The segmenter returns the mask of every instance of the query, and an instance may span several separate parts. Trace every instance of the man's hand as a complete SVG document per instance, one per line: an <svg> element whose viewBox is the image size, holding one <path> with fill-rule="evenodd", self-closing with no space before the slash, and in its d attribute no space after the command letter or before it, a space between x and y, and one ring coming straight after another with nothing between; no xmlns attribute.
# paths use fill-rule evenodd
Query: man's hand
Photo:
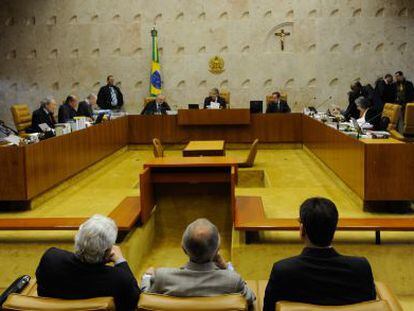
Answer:
<svg viewBox="0 0 414 311"><path fill-rule="evenodd" d="M145 274L149 275L154 276L155 272L155 271L154 267L151 267L147 269L145 273Z"/></svg>
<svg viewBox="0 0 414 311"><path fill-rule="evenodd" d="M216 256L214 259L215 264L221 269L225 270L226 268L227 270L227 264L225 260L223 258L218 252Z"/></svg>
<svg viewBox="0 0 414 311"><path fill-rule="evenodd" d="M109 255L109 261L115 263L121 260L124 260L124 258L121 250L119 246L113 245L111 251Z"/></svg>

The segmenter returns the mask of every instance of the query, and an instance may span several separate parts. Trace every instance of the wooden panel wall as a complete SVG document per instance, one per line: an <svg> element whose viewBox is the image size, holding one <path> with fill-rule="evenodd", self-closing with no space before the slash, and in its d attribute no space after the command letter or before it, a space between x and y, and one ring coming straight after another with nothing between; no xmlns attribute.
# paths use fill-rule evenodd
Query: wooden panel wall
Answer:
<svg viewBox="0 0 414 311"><path fill-rule="evenodd" d="M47 190L121 148L127 144L127 117L123 117L112 121L107 122L82 130L67 135L56 137L30 145L24 146L27 190L27 198L29 199Z"/></svg>
<svg viewBox="0 0 414 311"><path fill-rule="evenodd" d="M366 144L365 147L365 200L414 200L414 144Z"/></svg>
<svg viewBox="0 0 414 311"><path fill-rule="evenodd" d="M257 137L261 142L274 143L297 143L302 141L302 135L301 114L294 113L290 114L255 114L251 115L250 124L244 125L202 125L194 126L178 125L177 116L151 116L129 115L129 144L147 144L151 143L153 138L157 137L164 143L186 143L191 140L224 140L229 143L250 143Z"/></svg>
<svg viewBox="0 0 414 311"><path fill-rule="evenodd" d="M26 194L26 187L24 165L24 147L11 146L9 147L0 147L0 200L9 201L14 201L25 200Z"/></svg>
<svg viewBox="0 0 414 311"><path fill-rule="evenodd" d="M306 147L324 163L356 193L362 198L365 198L364 169L365 162L364 155L364 143L346 135L316 120L304 115L303 118L303 142Z"/></svg>

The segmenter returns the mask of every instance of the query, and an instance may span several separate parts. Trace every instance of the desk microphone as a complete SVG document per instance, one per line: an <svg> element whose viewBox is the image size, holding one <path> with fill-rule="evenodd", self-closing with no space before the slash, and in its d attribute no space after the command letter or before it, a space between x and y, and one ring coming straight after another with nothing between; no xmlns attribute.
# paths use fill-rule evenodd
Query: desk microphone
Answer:
<svg viewBox="0 0 414 311"><path fill-rule="evenodd" d="M0 126L1 126L7 129L12 132L16 135L18 135L18 132L10 127L6 125L4 121L0 120Z"/></svg>

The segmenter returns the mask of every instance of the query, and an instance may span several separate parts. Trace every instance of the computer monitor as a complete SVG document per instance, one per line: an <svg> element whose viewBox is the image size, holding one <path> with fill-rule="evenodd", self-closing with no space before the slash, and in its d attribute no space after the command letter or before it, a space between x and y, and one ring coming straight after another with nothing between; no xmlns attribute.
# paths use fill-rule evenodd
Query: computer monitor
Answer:
<svg viewBox="0 0 414 311"><path fill-rule="evenodd" d="M188 109L199 109L199 105L197 104L189 104L188 107Z"/></svg>
<svg viewBox="0 0 414 311"><path fill-rule="evenodd" d="M254 101L250 101L250 113L263 113L263 101L259 100L252 100Z"/></svg>

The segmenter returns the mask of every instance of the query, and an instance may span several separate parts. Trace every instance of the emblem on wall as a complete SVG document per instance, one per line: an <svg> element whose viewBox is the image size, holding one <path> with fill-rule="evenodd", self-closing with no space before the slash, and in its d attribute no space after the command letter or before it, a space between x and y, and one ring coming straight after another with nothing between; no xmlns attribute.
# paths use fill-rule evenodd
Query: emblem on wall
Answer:
<svg viewBox="0 0 414 311"><path fill-rule="evenodd" d="M214 74L219 74L225 71L224 66L224 60L222 57L218 56L213 56L209 61L209 71Z"/></svg>

